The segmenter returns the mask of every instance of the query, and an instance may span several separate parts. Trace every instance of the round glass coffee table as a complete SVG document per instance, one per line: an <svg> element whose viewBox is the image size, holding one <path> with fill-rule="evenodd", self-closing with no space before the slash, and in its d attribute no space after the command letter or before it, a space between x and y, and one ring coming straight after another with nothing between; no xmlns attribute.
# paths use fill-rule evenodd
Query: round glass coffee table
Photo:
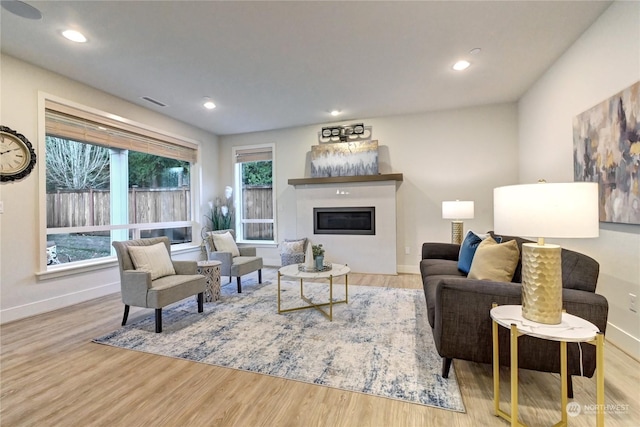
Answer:
<svg viewBox="0 0 640 427"><path fill-rule="evenodd" d="M306 270L301 264L294 264L282 267L278 272L278 314L311 308L316 309L332 322L333 314L333 305L343 303L348 303L348 274L351 270L348 266L334 263L326 267L323 271L311 270ZM295 278L300 280L300 298L305 301L308 305L294 307L283 309L281 307L281 277ZM329 283L329 299L325 302L314 302L304 295L304 279L328 279ZM333 296L333 278L342 276L345 276L345 300L334 301ZM328 307L328 312L321 307Z"/></svg>

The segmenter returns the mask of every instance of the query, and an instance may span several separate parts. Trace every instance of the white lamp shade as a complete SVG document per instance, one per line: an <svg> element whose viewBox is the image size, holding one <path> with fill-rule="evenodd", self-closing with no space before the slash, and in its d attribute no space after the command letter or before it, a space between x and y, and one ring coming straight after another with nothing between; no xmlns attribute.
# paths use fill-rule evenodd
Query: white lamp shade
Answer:
<svg viewBox="0 0 640 427"><path fill-rule="evenodd" d="M599 237L598 184L585 182L563 183L543 183L507 186L494 189L494 231L501 234L540 238L554 238Z"/></svg>
<svg viewBox="0 0 640 427"><path fill-rule="evenodd" d="M455 201L442 201L442 219L474 219L474 201L461 201L457 200Z"/></svg>

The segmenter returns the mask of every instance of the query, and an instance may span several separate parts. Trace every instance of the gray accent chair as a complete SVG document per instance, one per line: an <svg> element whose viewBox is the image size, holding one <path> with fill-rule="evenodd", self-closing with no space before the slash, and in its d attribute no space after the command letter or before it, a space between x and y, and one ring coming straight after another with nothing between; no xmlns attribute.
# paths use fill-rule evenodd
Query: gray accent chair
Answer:
<svg viewBox="0 0 640 427"><path fill-rule="evenodd" d="M197 261L172 261L176 274L162 277L152 280L149 272L136 270L128 250L129 246L149 246L163 242L171 256L170 242L167 236L153 238L113 242L112 244L116 251L119 264L121 283L121 292L122 300L125 305L122 326L126 324L130 306L134 306L155 309L156 333L162 332L162 308L168 305L197 294L198 312L203 312L203 299L206 283L204 276L197 274Z"/></svg>
<svg viewBox="0 0 640 427"><path fill-rule="evenodd" d="M521 281L521 259L519 261L511 283L502 283L485 280L468 279L464 273L458 270L458 260L460 245L445 243L424 243L422 247L422 258L420 265L428 313L428 317L437 351L443 359L442 376L447 378L452 359L458 359L481 363L492 363L492 325L490 314L493 302L499 305L521 305L522 286ZM600 265L590 257L570 250L562 249L561 255L562 259L563 308L569 313L590 321L604 333L607 325L608 303L604 297L595 293ZM555 373L560 373L560 343L523 335L518 341L518 368ZM568 343L568 397L573 397L572 375L592 377L595 370L596 360L595 346L588 344ZM499 363L509 367L510 356L509 331L499 327ZM516 240L521 252L523 243L532 241L512 236L502 236L502 242Z"/></svg>
<svg viewBox="0 0 640 427"><path fill-rule="evenodd" d="M242 293L241 280L241 276L257 271L258 273L258 283L262 283L262 277L263 259L256 256L256 247L238 247L240 255L235 257L229 252L218 251L215 247L213 240L209 235L210 233L217 234L223 234L229 231L235 240L235 232L232 228L224 230L208 231L204 240L208 260L216 260L221 262L221 276L228 276L230 284L233 276L237 278L237 289L238 293Z"/></svg>

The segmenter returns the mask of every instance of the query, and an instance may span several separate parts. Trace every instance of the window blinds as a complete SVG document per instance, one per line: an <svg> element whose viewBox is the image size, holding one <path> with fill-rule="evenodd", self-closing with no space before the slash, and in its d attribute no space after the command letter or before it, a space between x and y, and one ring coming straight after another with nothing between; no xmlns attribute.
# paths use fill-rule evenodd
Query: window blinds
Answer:
<svg viewBox="0 0 640 427"><path fill-rule="evenodd" d="M197 159L197 145L177 138L115 119L51 101L46 99L45 106L45 123L47 135L94 144L110 148L126 149L194 163Z"/></svg>
<svg viewBox="0 0 640 427"><path fill-rule="evenodd" d="M241 163L263 161L268 161L272 160L272 151L271 147L259 147L255 148L241 149L236 149L236 163Z"/></svg>

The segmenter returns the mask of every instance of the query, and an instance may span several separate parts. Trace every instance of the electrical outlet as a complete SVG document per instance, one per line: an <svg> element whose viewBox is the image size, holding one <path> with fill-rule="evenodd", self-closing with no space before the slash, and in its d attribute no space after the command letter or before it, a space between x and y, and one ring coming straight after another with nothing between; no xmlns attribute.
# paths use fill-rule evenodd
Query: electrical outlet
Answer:
<svg viewBox="0 0 640 427"><path fill-rule="evenodd" d="M633 312L637 312L637 298L635 294L629 293L629 310Z"/></svg>
<svg viewBox="0 0 640 427"><path fill-rule="evenodd" d="M405 248L405 253L406 255L410 255L410 248L411 247L407 246Z"/></svg>
<svg viewBox="0 0 640 427"><path fill-rule="evenodd" d="M3 201L0 201L0 214L3 214L4 212Z"/></svg>

